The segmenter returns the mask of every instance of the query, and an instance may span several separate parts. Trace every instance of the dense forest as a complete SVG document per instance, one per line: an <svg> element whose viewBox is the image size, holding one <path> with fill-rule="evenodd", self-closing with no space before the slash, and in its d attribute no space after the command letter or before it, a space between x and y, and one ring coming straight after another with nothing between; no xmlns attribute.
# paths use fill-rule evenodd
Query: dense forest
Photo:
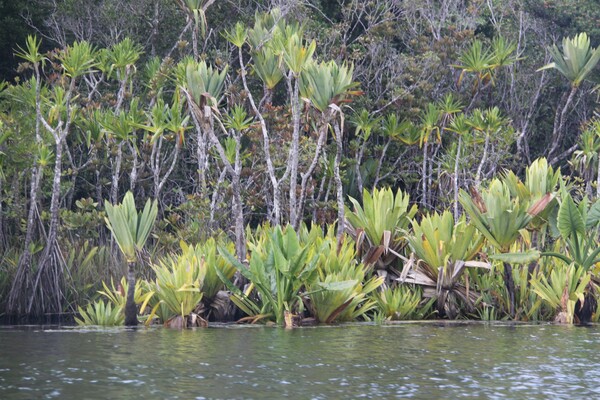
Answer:
<svg viewBox="0 0 600 400"><path fill-rule="evenodd" d="M593 0L416 0L264 0L21 0L0 2L0 315L7 317L75 316L80 324L133 324L158 320L173 326L190 326L212 321L270 321L285 325L335 321L443 318L585 321L598 319L600 196L600 9Z"/></svg>

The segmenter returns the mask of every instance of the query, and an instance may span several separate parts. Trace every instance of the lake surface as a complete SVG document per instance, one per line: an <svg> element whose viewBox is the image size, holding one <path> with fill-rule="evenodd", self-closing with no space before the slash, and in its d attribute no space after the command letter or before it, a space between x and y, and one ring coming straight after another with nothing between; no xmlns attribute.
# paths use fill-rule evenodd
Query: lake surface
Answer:
<svg viewBox="0 0 600 400"><path fill-rule="evenodd" d="M580 327L544 325L520 325L411 323L394 325L349 325L288 330L265 327L228 326L182 331L159 328L128 330L95 330L74 328L0 327L0 399L139 399L272 398L324 399L353 398L529 398L600 398L600 326Z"/></svg>

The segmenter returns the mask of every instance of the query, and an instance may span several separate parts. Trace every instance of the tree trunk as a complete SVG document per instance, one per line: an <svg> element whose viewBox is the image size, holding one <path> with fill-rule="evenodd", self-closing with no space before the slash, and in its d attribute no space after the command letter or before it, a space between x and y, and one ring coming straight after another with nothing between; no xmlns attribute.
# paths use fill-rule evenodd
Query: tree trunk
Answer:
<svg viewBox="0 0 600 400"><path fill-rule="evenodd" d="M305 200L306 200L307 184L318 163L319 158L327 136L327 130L329 125L330 113L322 115L321 127L314 155L311 163L305 173L301 174L301 191L296 213L296 218L292 219L292 224L295 230L297 230L303 215Z"/></svg>
<svg viewBox="0 0 600 400"><path fill-rule="evenodd" d="M515 315L515 286L513 278L512 270L512 266L508 263L504 261L504 279L509 299L509 313L510 317L514 319Z"/></svg>
<svg viewBox="0 0 600 400"><path fill-rule="evenodd" d="M558 149L562 139L563 135L564 128L566 115L569 107L572 102L575 95L578 89L578 86L572 86L560 113L558 112L559 108L558 107L555 115L554 126L553 130L552 141L550 149L548 153L547 159L552 159Z"/></svg>
<svg viewBox="0 0 600 400"><path fill-rule="evenodd" d="M483 167L487 160L489 143L490 137L490 133L486 131L486 136L484 146L484 151L479 165L476 173L475 180L477 186L480 184Z"/></svg>
<svg viewBox="0 0 600 400"><path fill-rule="evenodd" d="M16 274L13 280L7 303L7 311L9 315L16 315L22 313L25 309L26 305L24 301L32 283L30 273L32 260L32 256L30 248L34 236L35 220L37 209L37 199L39 192L43 171L42 167L38 164L37 159L34 159L31 174L31 181L27 222L26 233L23 252L19 258ZM38 146L41 142L41 92L39 64L34 64L34 71L36 78L36 97L35 112L36 116L35 129L35 142Z"/></svg>
<svg viewBox="0 0 600 400"><path fill-rule="evenodd" d="M299 85L298 78L295 79L291 96L292 120L293 127L292 144L290 152L290 158L289 162L290 168L289 199L290 221L294 226L298 218L297 214L298 212L296 202L297 204L297 179L299 159L299 141L300 121L299 98L298 100Z"/></svg>
<svg viewBox="0 0 600 400"><path fill-rule="evenodd" d="M336 121L334 127L336 135L336 141L337 149L334 166L334 177L336 185L337 202L338 210L338 221L337 232L338 246L340 245L345 228L345 210L344 208L345 204L343 194L343 189L340 169L343 153L342 130Z"/></svg>
<svg viewBox="0 0 600 400"><path fill-rule="evenodd" d="M110 197L113 204L117 203L118 199L118 188L119 178L122 160L122 146L123 142L121 140L117 146L117 153L116 157L113 161L113 166L111 188L111 192Z"/></svg>
<svg viewBox="0 0 600 400"><path fill-rule="evenodd" d="M462 136L459 136L459 139L457 147L457 151L455 160L454 173L453 181L454 197L454 216L455 222L458 222L459 216L460 218L459 211L459 200L458 202L459 186L458 182L459 166L460 155L462 144Z"/></svg>
<svg viewBox="0 0 600 400"><path fill-rule="evenodd" d="M135 262L128 262L128 272L127 276L128 286L125 309L124 311L125 315L125 326L134 326L138 325L137 312L137 307L135 303L135 285L136 281L135 276Z"/></svg>
<svg viewBox="0 0 600 400"><path fill-rule="evenodd" d="M27 312L29 314L40 314L46 312L60 312L62 308L61 303L63 295L62 289L63 277L63 265L60 259L57 238L59 221L60 203L60 188L62 173L62 159L64 140L66 133L59 132L56 147L54 172L50 210L50 223L48 233L47 242L40 259L34 284L31 291ZM50 299L49 305L46 301L46 295ZM36 303L37 299L41 303Z"/></svg>
<svg viewBox="0 0 600 400"><path fill-rule="evenodd" d="M426 140L423 147L423 151L422 174L422 196L421 203L423 207L427 207L427 177L428 167L427 163L428 159L428 143Z"/></svg>

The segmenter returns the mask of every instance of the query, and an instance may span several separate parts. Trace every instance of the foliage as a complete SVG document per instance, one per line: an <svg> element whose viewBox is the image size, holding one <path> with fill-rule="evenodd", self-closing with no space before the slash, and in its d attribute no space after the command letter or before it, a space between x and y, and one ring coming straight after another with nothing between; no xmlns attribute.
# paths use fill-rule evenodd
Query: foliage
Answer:
<svg viewBox="0 0 600 400"><path fill-rule="evenodd" d="M372 194L364 189L363 196L363 205L361 206L357 200L350 198L355 210L347 209L346 217L350 225L350 232L358 245L367 251L362 260L366 264L372 264L376 262L385 266L392 262L405 243L402 236L401 232L408 228L411 220L415 215L417 211L416 205L409 207L410 196L398 190L395 196L391 188L384 189L374 189Z"/></svg>
<svg viewBox="0 0 600 400"><path fill-rule="evenodd" d="M433 299L421 307L422 297L420 289L413 289L408 286L403 285L395 288L386 288L377 292L374 296L377 302L377 312L381 315L383 319L390 321L405 320L420 320L425 318L429 314L433 303Z"/></svg>
<svg viewBox="0 0 600 400"><path fill-rule="evenodd" d="M282 228L278 226L271 231L265 230L260 246L250 242L249 247L251 254L248 266L243 265L226 249L220 248L220 252L244 277L248 279L257 290L259 297L256 301L235 287L221 272L217 271L229 289L233 292L232 301L255 321L266 318L274 319L278 324L283 324L285 311L295 314L301 312L303 308L301 293L304 284L314 276L317 260L315 249L308 244L301 243L293 228L289 226Z"/></svg>
<svg viewBox="0 0 600 400"><path fill-rule="evenodd" d="M307 284L307 291L309 295L314 315L318 321L329 323L336 321L352 321L362 318L366 318L366 313L372 310L375 306L375 302L366 296L384 283L382 278L373 277L369 278L365 266L355 261L355 250L352 242L346 241L339 248L334 236L330 233L319 247L316 270L319 276L313 281Z"/></svg>
<svg viewBox="0 0 600 400"><path fill-rule="evenodd" d="M112 205L105 200L106 220L106 224L114 236L116 241L128 262L134 262L137 258L137 252L141 251L148 238L158 212L157 202L148 200L145 205L143 211L137 212L132 192L127 192L122 203L118 205Z"/></svg>
<svg viewBox="0 0 600 400"><path fill-rule="evenodd" d="M81 318L75 317L76 323L81 326L118 326L123 324L124 320L124 316L121 307L115 306L114 309L111 302L106 303L101 300L88 304L87 309L77 308Z"/></svg>

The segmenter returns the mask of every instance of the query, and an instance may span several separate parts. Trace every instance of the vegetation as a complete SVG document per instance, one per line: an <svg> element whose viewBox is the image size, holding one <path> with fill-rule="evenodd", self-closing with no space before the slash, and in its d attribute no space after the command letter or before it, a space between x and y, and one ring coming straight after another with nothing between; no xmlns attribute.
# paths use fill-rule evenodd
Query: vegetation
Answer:
<svg viewBox="0 0 600 400"><path fill-rule="evenodd" d="M0 69L0 178L0 315L19 318L58 314L76 316L78 324L127 325L160 323L179 328L207 325L208 321L235 321L290 326L360 320L389 320L435 318L546 320L568 323L596 320L600 254L600 118L598 106L599 30L561 1L551 2L576 25L564 30L535 1L514 7L500 2L448 2L440 9L436 2L402 4L385 0L332 2L326 6L291 1L275 9L262 2L237 2L150 0L58 3L51 7L41 0L30 21L42 35L26 35L21 27L10 51L19 62L11 71L6 60ZM6 21L29 6L20 1L5 8ZM598 14L590 0L580 2L592 20ZM560 27L563 38L559 45L548 41ZM76 23L84 12L87 24Z"/></svg>

